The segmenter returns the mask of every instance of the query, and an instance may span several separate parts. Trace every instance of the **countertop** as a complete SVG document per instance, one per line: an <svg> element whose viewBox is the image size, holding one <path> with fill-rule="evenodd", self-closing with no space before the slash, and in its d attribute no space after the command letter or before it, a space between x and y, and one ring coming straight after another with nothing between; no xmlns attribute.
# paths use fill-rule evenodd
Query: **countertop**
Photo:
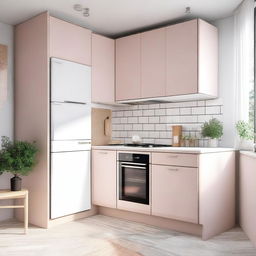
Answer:
<svg viewBox="0 0 256 256"><path fill-rule="evenodd" d="M235 151L235 149L233 148L223 148L219 147L217 148L197 147L163 147L151 148L135 147L129 146L125 146L119 145L121 146L102 145L104 146L92 146L92 149L99 150L105 150L124 151L144 152L160 152L189 153L201 154L206 153L215 153L222 152Z"/></svg>
<svg viewBox="0 0 256 256"><path fill-rule="evenodd" d="M240 154L246 155L251 157L256 158L256 153L252 151L248 151L242 150L244 151L240 151Z"/></svg>

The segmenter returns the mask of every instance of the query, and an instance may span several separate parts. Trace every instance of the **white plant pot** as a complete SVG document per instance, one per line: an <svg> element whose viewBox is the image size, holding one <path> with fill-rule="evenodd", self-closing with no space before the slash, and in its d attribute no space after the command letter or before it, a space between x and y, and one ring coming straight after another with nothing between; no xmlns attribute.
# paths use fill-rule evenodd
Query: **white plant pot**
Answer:
<svg viewBox="0 0 256 256"><path fill-rule="evenodd" d="M208 147L215 148L213 147L218 147L218 139L209 139L208 142Z"/></svg>
<svg viewBox="0 0 256 256"><path fill-rule="evenodd" d="M254 147L254 145L253 141L249 140L247 140L240 138L239 145L239 149L242 150L248 150L252 151Z"/></svg>

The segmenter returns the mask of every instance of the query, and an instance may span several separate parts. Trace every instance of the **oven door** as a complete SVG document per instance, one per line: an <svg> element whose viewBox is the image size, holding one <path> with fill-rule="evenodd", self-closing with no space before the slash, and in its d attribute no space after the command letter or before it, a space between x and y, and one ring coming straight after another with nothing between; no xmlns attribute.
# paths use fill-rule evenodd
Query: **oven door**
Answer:
<svg viewBox="0 0 256 256"><path fill-rule="evenodd" d="M149 205L149 165L145 163L120 162L119 165L119 200L121 200L139 203Z"/></svg>

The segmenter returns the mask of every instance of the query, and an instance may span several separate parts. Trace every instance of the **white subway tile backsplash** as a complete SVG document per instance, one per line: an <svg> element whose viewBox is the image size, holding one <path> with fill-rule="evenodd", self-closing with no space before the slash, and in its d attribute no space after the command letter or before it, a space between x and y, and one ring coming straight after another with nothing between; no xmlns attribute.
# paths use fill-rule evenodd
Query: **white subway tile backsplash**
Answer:
<svg viewBox="0 0 256 256"><path fill-rule="evenodd" d="M143 130L145 130L154 131L155 127L154 128L154 124L143 124Z"/></svg>
<svg viewBox="0 0 256 256"><path fill-rule="evenodd" d="M121 118L120 117L120 122L126 124L128 121L129 120L125 117Z"/></svg>
<svg viewBox="0 0 256 256"><path fill-rule="evenodd" d="M205 114L205 107L193 107L195 108L191 108L193 116L194 115L198 115Z"/></svg>
<svg viewBox="0 0 256 256"><path fill-rule="evenodd" d="M149 123L159 123L160 119L159 116L154 116L156 117L149 117Z"/></svg>
<svg viewBox="0 0 256 256"><path fill-rule="evenodd" d="M211 115L199 115L198 118L198 122L200 123L204 122L208 122L212 117Z"/></svg>
<svg viewBox="0 0 256 256"><path fill-rule="evenodd" d="M138 118L136 117L128 117L128 123L133 123L134 124L138 123Z"/></svg>
<svg viewBox="0 0 256 256"><path fill-rule="evenodd" d="M191 115L191 108L180 108L180 115Z"/></svg>
<svg viewBox="0 0 256 256"><path fill-rule="evenodd" d="M220 106L207 106L206 109L206 114L220 114L221 113Z"/></svg>
<svg viewBox="0 0 256 256"><path fill-rule="evenodd" d="M166 109L155 109L155 116L159 116L166 115Z"/></svg>
<svg viewBox="0 0 256 256"><path fill-rule="evenodd" d="M149 133L148 137L151 138L159 138L159 132L149 132Z"/></svg>
<svg viewBox="0 0 256 256"><path fill-rule="evenodd" d="M179 115L180 113L180 109L178 108L169 108L171 109L166 109L166 114L169 115Z"/></svg>
<svg viewBox="0 0 256 256"><path fill-rule="evenodd" d="M133 125L131 124L125 124L124 126L124 130L133 130Z"/></svg>
<svg viewBox="0 0 256 256"><path fill-rule="evenodd" d="M205 104L205 101L197 101L197 106L205 106L206 102Z"/></svg>
<svg viewBox="0 0 256 256"><path fill-rule="evenodd" d="M155 124L155 130L162 130L160 131L165 130L167 129L167 128L166 124Z"/></svg>
<svg viewBox="0 0 256 256"><path fill-rule="evenodd" d="M142 110L136 110L134 111L133 112L133 116L142 116Z"/></svg>
<svg viewBox="0 0 256 256"><path fill-rule="evenodd" d="M115 124L120 124L121 123L120 118L112 118L112 123Z"/></svg>
<svg viewBox="0 0 256 256"><path fill-rule="evenodd" d="M160 132L159 135L160 133L160 138L171 138L171 132L169 131L170 132L167 131L165 132Z"/></svg>
<svg viewBox="0 0 256 256"><path fill-rule="evenodd" d="M133 135L140 135L144 142L147 143L172 144L172 125L182 125L183 135L189 135L199 139L198 144L202 146L207 146L208 140L201 137L201 127L204 122L208 121L212 118L216 118L221 121L223 121L223 101L220 99L215 99L213 100L207 100L183 102L164 103L158 104L142 105L138 105L119 107L115 107L112 114L112 135L113 139L117 139L123 142L130 143Z"/></svg>
<svg viewBox="0 0 256 256"><path fill-rule="evenodd" d="M149 118L147 117L139 117L139 123L148 123L149 122Z"/></svg>
<svg viewBox="0 0 256 256"><path fill-rule="evenodd" d="M142 130L142 124L133 124L133 130Z"/></svg>
<svg viewBox="0 0 256 256"><path fill-rule="evenodd" d="M130 111L124 111L124 115L125 117L132 116L132 113L134 112Z"/></svg>
<svg viewBox="0 0 256 256"><path fill-rule="evenodd" d="M167 123L176 124L176 123L180 123L180 120L181 116L167 116Z"/></svg>
<svg viewBox="0 0 256 256"><path fill-rule="evenodd" d="M116 116L119 117L123 117L124 113L123 111L118 111L117 113L116 111Z"/></svg>
<svg viewBox="0 0 256 256"><path fill-rule="evenodd" d="M156 143L154 142L155 140L154 139L150 139L146 138L148 139L143 139L143 143Z"/></svg>
<svg viewBox="0 0 256 256"><path fill-rule="evenodd" d="M150 109L159 109L160 105L161 104L151 104L147 107Z"/></svg>
<svg viewBox="0 0 256 256"><path fill-rule="evenodd" d="M143 110L143 116L154 116L154 110Z"/></svg>

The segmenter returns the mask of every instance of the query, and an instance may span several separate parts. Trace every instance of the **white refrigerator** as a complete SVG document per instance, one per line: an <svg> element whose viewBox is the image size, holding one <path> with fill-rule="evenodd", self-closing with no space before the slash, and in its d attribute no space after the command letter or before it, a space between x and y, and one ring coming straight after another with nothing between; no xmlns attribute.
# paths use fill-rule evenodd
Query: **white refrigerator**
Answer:
<svg viewBox="0 0 256 256"><path fill-rule="evenodd" d="M50 200L50 217L53 219L67 215L91 209L91 165L90 161L91 157L91 68L84 65L55 58L51 58L51 151Z"/></svg>

